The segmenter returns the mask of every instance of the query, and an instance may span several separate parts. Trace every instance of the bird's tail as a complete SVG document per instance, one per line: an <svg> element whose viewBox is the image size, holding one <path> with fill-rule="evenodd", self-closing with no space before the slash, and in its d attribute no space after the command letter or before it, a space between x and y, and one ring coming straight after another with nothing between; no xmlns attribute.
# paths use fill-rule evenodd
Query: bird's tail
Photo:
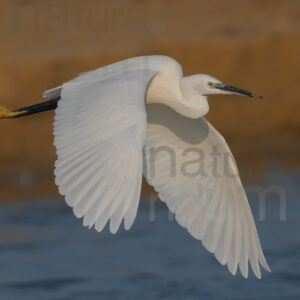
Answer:
<svg viewBox="0 0 300 300"><path fill-rule="evenodd" d="M17 118L46 111L55 109L57 107L57 103L61 97L57 97L57 98L40 103L34 105L21 108L13 110L6 109L5 107L0 107L0 119L15 118Z"/></svg>

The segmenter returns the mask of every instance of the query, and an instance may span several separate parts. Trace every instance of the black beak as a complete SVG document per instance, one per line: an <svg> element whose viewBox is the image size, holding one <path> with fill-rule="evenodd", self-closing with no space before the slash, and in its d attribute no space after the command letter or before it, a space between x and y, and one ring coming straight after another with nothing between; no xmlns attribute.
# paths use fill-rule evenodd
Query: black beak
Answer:
<svg viewBox="0 0 300 300"><path fill-rule="evenodd" d="M244 95L250 97L255 97L261 99L264 97L259 95L258 95L246 90L241 89L231 86L221 83L215 83L214 86L215 88L226 91L237 94Z"/></svg>

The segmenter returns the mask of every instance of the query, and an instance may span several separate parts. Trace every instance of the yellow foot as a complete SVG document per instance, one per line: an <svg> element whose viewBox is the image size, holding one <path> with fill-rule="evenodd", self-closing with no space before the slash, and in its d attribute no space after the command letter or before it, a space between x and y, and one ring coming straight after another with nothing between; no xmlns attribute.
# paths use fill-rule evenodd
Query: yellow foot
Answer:
<svg viewBox="0 0 300 300"><path fill-rule="evenodd" d="M3 118L14 118L19 115L24 113L25 112L27 111L20 111L16 112L12 111L9 110L4 107L1 107L0 105L0 119Z"/></svg>

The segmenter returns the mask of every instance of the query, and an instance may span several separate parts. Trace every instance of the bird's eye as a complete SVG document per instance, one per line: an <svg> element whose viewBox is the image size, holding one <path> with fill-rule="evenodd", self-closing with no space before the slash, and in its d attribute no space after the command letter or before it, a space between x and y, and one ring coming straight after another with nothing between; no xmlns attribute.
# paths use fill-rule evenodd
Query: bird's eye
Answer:
<svg viewBox="0 0 300 300"><path fill-rule="evenodd" d="M212 82L208 82L208 86L211 87L213 87L213 83Z"/></svg>

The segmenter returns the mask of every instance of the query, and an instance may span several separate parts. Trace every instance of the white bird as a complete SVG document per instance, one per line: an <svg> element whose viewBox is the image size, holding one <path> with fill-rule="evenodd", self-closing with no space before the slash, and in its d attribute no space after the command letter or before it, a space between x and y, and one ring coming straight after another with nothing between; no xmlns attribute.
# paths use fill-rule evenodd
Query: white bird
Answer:
<svg viewBox="0 0 300 300"><path fill-rule="evenodd" d="M110 231L115 234L124 218L124 226L128 231L135 219L139 202L143 174L149 184L157 191L160 198L175 215L176 220L195 238L201 240L205 248L214 254L216 258L222 265L226 264L231 274L236 274L238 266L243 277L248 277L248 261L256 277L261 278L260 265L269 272L270 270L263 253L247 198L238 175L235 162L225 140L204 117L209 111L207 96L211 94L223 94L234 93L252 97L257 96L250 92L229 86L210 76L202 74L184 77L179 63L167 56L144 56L127 59L83 74L59 87L44 92L43 96L50 100L39 104L11 111L1 108L0 118L14 118L56 108L54 126L54 144L57 150L57 160L55 164L55 181L61 194L65 196L67 204L72 207L76 217L83 218L83 224L101 231L109 220ZM216 151L224 157L223 161L216 163Z"/></svg>

